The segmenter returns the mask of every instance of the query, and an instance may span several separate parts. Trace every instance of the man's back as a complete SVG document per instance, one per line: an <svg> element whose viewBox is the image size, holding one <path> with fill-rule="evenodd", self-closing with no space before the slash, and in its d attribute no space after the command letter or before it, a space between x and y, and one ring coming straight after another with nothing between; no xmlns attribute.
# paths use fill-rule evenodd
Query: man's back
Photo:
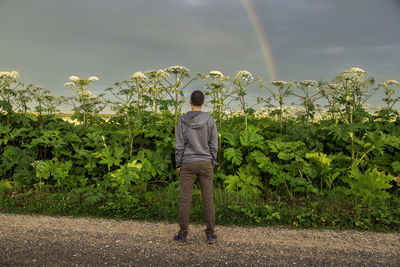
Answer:
<svg viewBox="0 0 400 267"><path fill-rule="evenodd" d="M217 130L213 117L206 113L201 111L190 111L181 117L178 124L175 143L176 149L176 162L178 169L182 163L186 163L200 161L210 161L214 166L216 162L218 145Z"/></svg>

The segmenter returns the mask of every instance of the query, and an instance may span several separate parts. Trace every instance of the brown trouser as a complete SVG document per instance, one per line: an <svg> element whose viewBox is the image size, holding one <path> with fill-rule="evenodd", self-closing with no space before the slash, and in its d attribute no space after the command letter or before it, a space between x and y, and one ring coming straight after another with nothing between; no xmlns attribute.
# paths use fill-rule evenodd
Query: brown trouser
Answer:
<svg viewBox="0 0 400 267"><path fill-rule="evenodd" d="M201 189L205 218L207 227L205 231L207 235L214 235L215 214L213 196L213 167L212 162L202 161L200 162L193 162L182 164L180 171L180 197L179 220L179 224L180 228L179 235L185 237L187 236L190 213L190 208L192 197L192 191L196 176L198 176Z"/></svg>

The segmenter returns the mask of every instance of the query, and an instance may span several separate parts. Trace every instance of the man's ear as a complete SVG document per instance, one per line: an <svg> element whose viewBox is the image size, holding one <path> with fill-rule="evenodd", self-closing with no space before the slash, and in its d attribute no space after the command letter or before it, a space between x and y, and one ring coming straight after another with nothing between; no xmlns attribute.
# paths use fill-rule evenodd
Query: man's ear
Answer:
<svg viewBox="0 0 400 267"><path fill-rule="evenodd" d="M190 98L190 105L192 105L192 102Z"/></svg>

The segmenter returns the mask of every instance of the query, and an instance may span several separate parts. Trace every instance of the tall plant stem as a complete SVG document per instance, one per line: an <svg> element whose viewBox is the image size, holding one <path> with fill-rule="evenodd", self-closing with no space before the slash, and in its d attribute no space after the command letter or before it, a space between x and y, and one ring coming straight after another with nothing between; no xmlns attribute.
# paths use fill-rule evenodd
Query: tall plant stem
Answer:
<svg viewBox="0 0 400 267"><path fill-rule="evenodd" d="M222 121L221 108L218 113L219 127L220 131L222 127Z"/></svg>
<svg viewBox="0 0 400 267"><path fill-rule="evenodd" d="M283 109L281 101L280 102L279 104L280 106L279 120L280 124L280 135L284 134L283 133L283 123L282 119Z"/></svg>
<svg viewBox="0 0 400 267"><path fill-rule="evenodd" d="M7 125L10 126L10 111L12 110L10 100L10 96L8 93L7 98L8 105L7 110L8 108L7 113L7 118L6 116L7 120Z"/></svg>
<svg viewBox="0 0 400 267"><path fill-rule="evenodd" d="M175 127L175 134L176 132L178 121L178 94L176 91L175 96L175 115L174 119ZM175 89L178 90L178 88Z"/></svg>
<svg viewBox="0 0 400 267"><path fill-rule="evenodd" d="M222 154L221 151L222 153L221 149L222 145L222 135L220 134L217 136L219 137L218 140L219 138L218 143L218 148L219 146L218 151L218 157L217 155L218 160L216 161L221 162L221 158Z"/></svg>
<svg viewBox="0 0 400 267"><path fill-rule="evenodd" d="M353 123L353 112L355 103L354 98L354 92L351 92L352 94L353 103L351 105L347 104L349 112L349 117L350 125L354 124ZM353 164L355 155L354 142L354 132L352 131L350 132L351 146L351 161ZM348 91L348 82L346 79L346 91ZM347 93L346 95L348 95Z"/></svg>
<svg viewBox="0 0 400 267"><path fill-rule="evenodd" d="M129 158L132 159L133 147L133 140L132 136L131 121L129 114L128 116L128 129L129 145Z"/></svg>
<svg viewBox="0 0 400 267"><path fill-rule="evenodd" d="M241 103L244 115L245 121L245 130L247 130L248 121L247 118L246 107L246 103L244 97L245 96L240 96L239 98Z"/></svg>
<svg viewBox="0 0 400 267"><path fill-rule="evenodd" d="M85 128L87 125L87 121L86 114L87 110L86 109L86 105L85 101L83 101L84 109L84 124Z"/></svg>

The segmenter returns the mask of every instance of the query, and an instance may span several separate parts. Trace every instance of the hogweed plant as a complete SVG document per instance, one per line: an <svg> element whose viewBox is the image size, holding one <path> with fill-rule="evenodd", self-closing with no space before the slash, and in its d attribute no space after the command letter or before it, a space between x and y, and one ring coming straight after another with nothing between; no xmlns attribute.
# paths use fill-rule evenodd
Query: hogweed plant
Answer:
<svg viewBox="0 0 400 267"><path fill-rule="evenodd" d="M400 100L400 96L395 96L395 94L397 90L400 86L400 82L396 80L387 80L381 83L377 86L383 88L385 91L385 98L383 98L383 100L386 104L386 108L381 110L380 113L382 113L383 117L388 121L393 118L394 115L396 115L396 111L392 107Z"/></svg>
<svg viewBox="0 0 400 267"><path fill-rule="evenodd" d="M373 77L368 78L364 78L366 71L362 69L357 67L353 67L346 70L334 78L336 79L332 80L338 85L335 91L336 97L336 102L344 106L344 114L347 119L349 123L353 123L355 117L355 113L361 109L362 109L362 104L366 102L373 94L378 88L374 88L375 80Z"/></svg>
<svg viewBox="0 0 400 267"><path fill-rule="evenodd" d="M16 70L11 72L0 72L0 105L1 109L7 113L7 123L9 126L10 122L10 115L13 111L12 101L16 94L15 90L21 86L22 85L21 83L17 81L19 74Z"/></svg>
<svg viewBox="0 0 400 267"><path fill-rule="evenodd" d="M146 71L145 73L148 77L148 83L147 83L149 88L148 92L151 100L152 111L157 114L160 108L160 105L164 110L165 108L165 99L167 94L165 88L162 84L162 80L168 78L170 74L163 70L149 70L151 71Z"/></svg>
<svg viewBox="0 0 400 267"><path fill-rule="evenodd" d="M41 126L43 122L42 114L45 113L49 113L47 114L53 113L57 111L56 107L66 100L63 97L57 98L49 93L51 91L41 86L38 86L33 84L29 84L26 88L30 95L29 97L30 97L34 105L34 111L38 113L39 113L39 121ZM49 96L51 95L52 97Z"/></svg>
<svg viewBox="0 0 400 267"><path fill-rule="evenodd" d="M215 113L217 109L218 90L224 86L223 82L225 77L224 76L220 71L213 70L208 73L208 75L206 75L202 76L202 78L207 80L207 81L204 88L205 90L205 95L212 99L209 101L212 105L212 112Z"/></svg>
<svg viewBox="0 0 400 267"><path fill-rule="evenodd" d="M28 88L26 87L21 87L15 90L15 97L14 102L16 111L19 112L26 114L28 110L30 110L28 103L30 102L31 98L31 94Z"/></svg>
<svg viewBox="0 0 400 267"><path fill-rule="evenodd" d="M203 80L204 79L208 80L205 86L205 95L211 99L209 102L212 106L213 114L215 114L217 118L219 129L221 129L222 123L222 119L225 114L225 109L226 111L228 105L227 101L231 95L230 91L226 88L226 84L229 79L229 77L223 75L221 71L209 71L208 75L203 76Z"/></svg>
<svg viewBox="0 0 400 267"><path fill-rule="evenodd" d="M264 103L268 108L273 108L278 109L279 120L280 124L280 133L282 136L283 132L283 120L284 106L284 102L285 98L291 95L293 83L291 83L284 81L279 80L277 81L273 81L271 84L277 89L273 90L272 90L267 87L263 85L260 87L266 89L271 95L271 96L267 98L260 97L256 100L260 103ZM272 103L272 99L277 103L277 104Z"/></svg>
<svg viewBox="0 0 400 267"><path fill-rule="evenodd" d="M313 80L303 80L299 82L297 80L294 85L298 88L301 93L296 92L298 91L294 91L291 93L301 99L301 105L305 110L305 116L307 121L307 125L312 121L315 114L316 108L316 102L320 96L319 89L317 86L317 82Z"/></svg>
<svg viewBox="0 0 400 267"><path fill-rule="evenodd" d="M147 85L147 76L143 73L139 71L133 74L130 78L130 87L133 94L131 95L136 96L136 105L137 115L140 116L140 113L147 108L147 104L146 97L147 94L149 89L146 85Z"/></svg>
<svg viewBox="0 0 400 267"><path fill-rule="evenodd" d="M307 130L307 140L309 140L309 135L310 123L313 121L317 107L316 101L321 97L319 88L316 87L318 83L313 80L303 80L299 82L295 81L295 86L300 90L301 94L294 91L291 93L301 99L301 104L304 109L304 114Z"/></svg>
<svg viewBox="0 0 400 267"><path fill-rule="evenodd" d="M87 126L87 122L88 116L91 110L90 109L91 105L94 100L98 99L98 96L95 95L88 90L94 81L98 81L99 79L98 77L94 76L92 76L87 79L82 79L76 76L70 76L69 78L70 82L65 83L64 86L69 87L72 89L76 96L77 101L79 102L81 106L77 108L77 110L81 109L83 112L83 120L84 126Z"/></svg>
<svg viewBox="0 0 400 267"><path fill-rule="evenodd" d="M58 106L65 102L66 102L66 98L64 96L60 96L58 97L50 93L47 93L43 95L43 111L47 114L53 114L60 111L60 110L57 109Z"/></svg>
<svg viewBox="0 0 400 267"><path fill-rule="evenodd" d="M364 77L367 72L363 69L356 67L347 69L340 74L332 81L339 85L338 86L336 91L336 101L340 104L344 106L344 116L342 116L347 123L351 125L355 122L355 118L359 121L362 119L358 116L356 117L354 116L363 110L362 104L366 102L373 94L377 89L373 87L375 83L375 79L371 77L366 79ZM351 143L351 159L354 163L355 155L355 147L354 145L355 135L354 131L349 132Z"/></svg>
<svg viewBox="0 0 400 267"><path fill-rule="evenodd" d="M114 102L114 111L121 115L125 118L126 128L128 136L129 146L129 157L132 158L133 148L133 143L135 135L134 132L134 127L135 119L139 118L141 114L141 111L145 110L147 107L146 95L149 90L146 86L147 77L144 73L140 72L135 72L129 79L119 82L114 83L114 87L107 88L106 90L111 92L112 95L118 100Z"/></svg>
<svg viewBox="0 0 400 267"><path fill-rule="evenodd" d="M106 88L106 91L108 91L118 100L114 102L115 107L114 108L116 112L129 110L137 114L140 114L139 105L140 101L140 97L138 97L138 91L136 85L137 80L132 79L133 74L130 79L121 81L119 82L115 82L113 87Z"/></svg>
<svg viewBox="0 0 400 267"><path fill-rule="evenodd" d="M226 88L228 82L230 78L228 76L224 76L220 71L214 70L205 75L201 78L208 80L204 87L206 96L212 100L207 101L212 104L213 114L216 118L218 123L218 132L219 132L218 136L219 140L218 145L219 145L218 154L218 161L220 161L222 155L221 151L222 141L222 120L225 115L226 117L226 111L230 102L233 100L226 102L231 96L232 93Z"/></svg>
<svg viewBox="0 0 400 267"><path fill-rule="evenodd" d="M49 90L41 86L37 86L33 84L29 84L27 87L28 92L29 91L31 99L35 102L35 106L34 108L35 112L39 113L39 117L41 117L43 112L44 113L51 114L57 112L57 106L61 105L65 100L65 98L63 97L57 97L51 94Z"/></svg>
<svg viewBox="0 0 400 267"><path fill-rule="evenodd" d="M198 79L198 77L192 78L184 84L184 78L190 78L190 72L188 68L181 66L175 65L177 66L172 66L165 69L165 72L169 73L172 78L172 80L167 77L162 77L164 82L167 84L166 88L167 88L166 92L170 98L173 104L174 109L174 113L175 129L177 128L178 120L178 114L182 111L182 106L185 102L183 90L194 80Z"/></svg>
<svg viewBox="0 0 400 267"><path fill-rule="evenodd" d="M50 93L50 90L46 89L43 87L39 85L29 84L27 87L27 88L30 92L32 99L35 103L35 109L34 107L35 112L39 113L39 117L41 117L42 113L44 110L43 106L44 94Z"/></svg>
<svg viewBox="0 0 400 267"><path fill-rule="evenodd" d="M321 82L319 87L321 96L327 101L327 105L325 107L327 108L327 112L330 116L332 120L336 120L336 114L340 114L340 105L337 101L337 91L340 89L338 84L335 83Z"/></svg>
<svg viewBox="0 0 400 267"><path fill-rule="evenodd" d="M239 105L241 110L243 113L245 121L245 128L247 131L247 119L248 107L245 96L246 96L246 88L256 81L253 77L251 73L246 70L241 70L243 71L238 71L235 75L233 82L233 83L236 87L233 91L234 98L233 99L237 101L239 101ZM259 78L258 80L261 85L261 81Z"/></svg>

